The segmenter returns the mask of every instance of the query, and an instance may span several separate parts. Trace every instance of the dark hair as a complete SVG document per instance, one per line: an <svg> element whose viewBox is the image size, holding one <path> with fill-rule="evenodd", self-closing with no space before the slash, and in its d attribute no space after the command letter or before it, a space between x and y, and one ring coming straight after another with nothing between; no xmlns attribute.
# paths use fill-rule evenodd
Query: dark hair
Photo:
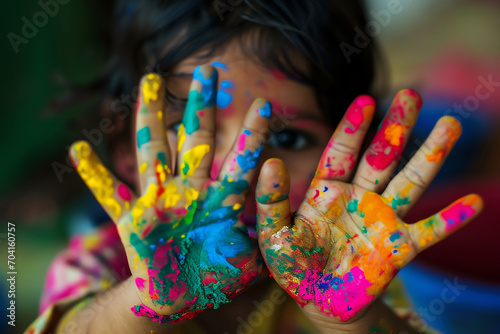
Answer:
<svg viewBox="0 0 500 334"><path fill-rule="evenodd" d="M330 123L334 125L338 122L351 101L359 94L370 93L375 73L376 46L373 41L348 60L340 47L341 43L353 44L356 36L355 27L363 28L367 24L360 0L294 0L290 1L278 0L118 0L114 8L111 36L111 61L98 87L112 99L119 99L122 94L131 94L143 74L153 71L167 76L172 67L187 57L202 50L206 51L206 57L218 51L229 41L243 34L253 32L251 42L241 46L249 48L248 53L267 68L278 69L288 77L314 87L319 104ZM308 67L305 71L298 68L292 61L290 55L295 52L300 54L306 61ZM124 136L130 136L132 117L128 117L127 126L121 131ZM167 98L173 104L178 98L167 92ZM116 109L111 106L111 111L124 110L125 104Z"/></svg>

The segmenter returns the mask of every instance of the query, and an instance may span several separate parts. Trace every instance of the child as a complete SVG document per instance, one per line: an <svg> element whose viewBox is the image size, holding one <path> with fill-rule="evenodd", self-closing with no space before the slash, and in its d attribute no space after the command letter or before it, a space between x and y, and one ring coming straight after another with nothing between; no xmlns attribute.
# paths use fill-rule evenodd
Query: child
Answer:
<svg viewBox="0 0 500 334"><path fill-rule="evenodd" d="M112 137L117 176L105 168L87 142L76 142L69 152L78 172L117 227L108 223L89 236L75 238L70 248L55 261L47 281L48 291L43 299L45 312L27 332L225 332L297 332L304 331L388 332L392 330L412 332L409 325L377 299L395 276L415 255L471 220L481 209L481 200L474 194L461 199L424 221L408 226L400 219L415 203L436 174L461 131L460 123L448 116L441 119L420 150L403 171L390 180L422 104L419 95L409 89L399 92L366 153L357 157L374 114L375 102L368 95L374 72L374 45L368 45L348 63L340 43L354 41L357 26L365 26L360 6L319 0L310 2L258 1L221 2L189 1L162 1L118 3L115 54L106 87L113 98L131 90L138 77L153 68L158 74L145 74L140 82L134 128L125 109L110 105L122 134ZM283 301L284 291L303 308L303 319L293 311ZM133 134L133 146L117 140L129 131ZM125 164L136 153L136 173ZM117 155L116 147L129 148ZM275 280L283 290L270 286Z"/></svg>

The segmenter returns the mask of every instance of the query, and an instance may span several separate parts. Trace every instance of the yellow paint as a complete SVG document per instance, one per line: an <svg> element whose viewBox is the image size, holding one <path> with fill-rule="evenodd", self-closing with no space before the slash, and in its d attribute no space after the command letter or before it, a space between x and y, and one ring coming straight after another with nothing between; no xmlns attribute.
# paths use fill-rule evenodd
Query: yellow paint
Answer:
<svg viewBox="0 0 500 334"><path fill-rule="evenodd" d="M130 203L129 201L125 201L124 204L125 210L128 211L130 210Z"/></svg>
<svg viewBox="0 0 500 334"><path fill-rule="evenodd" d="M167 209L171 207L174 207L178 203L182 196L183 195L177 192L177 188L174 182L170 182L165 188L164 197L165 195L165 203L164 208Z"/></svg>
<svg viewBox="0 0 500 334"><path fill-rule="evenodd" d="M186 202L185 209L187 210L192 203L193 201L197 200L199 195L199 191L198 191L193 188L189 188L191 189L186 189L185 194L186 198Z"/></svg>
<svg viewBox="0 0 500 334"><path fill-rule="evenodd" d="M143 162L140 167L140 172L141 174L145 172L147 170L148 164L145 162Z"/></svg>
<svg viewBox="0 0 500 334"><path fill-rule="evenodd" d="M157 160L156 167L156 171L160 179L160 182L163 183L166 181L166 175L165 170L163 166L159 160Z"/></svg>
<svg viewBox="0 0 500 334"><path fill-rule="evenodd" d="M160 109L157 113L157 116L159 122L160 120L160 123L163 119L163 113Z"/></svg>
<svg viewBox="0 0 500 334"><path fill-rule="evenodd" d="M233 205L233 210L239 210L240 209L242 205L239 203L237 203Z"/></svg>
<svg viewBox="0 0 500 334"><path fill-rule="evenodd" d="M457 141L461 134L462 130L461 124L454 118L450 116L444 116L439 122L447 122L449 126L447 129L448 140L446 146L447 147L437 146L433 149L432 154L427 154L426 157L429 162L435 161L433 162L439 163L446 155L451 149L455 142Z"/></svg>
<svg viewBox="0 0 500 334"><path fill-rule="evenodd" d="M179 127L178 134L178 140L177 151L180 152L181 152L183 144L184 144L186 138L186 134L184 125L182 123Z"/></svg>
<svg viewBox="0 0 500 334"><path fill-rule="evenodd" d="M73 145L78 161L77 171L81 177L93 193L99 203L110 213L113 218L117 218L121 215L122 209L118 201L113 196L115 189L114 190L113 180L110 173L108 171L101 163L96 155L92 153L92 149L88 143L82 141Z"/></svg>
<svg viewBox="0 0 500 334"><path fill-rule="evenodd" d="M395 123L388 126L385 130L385 139L389 141L390 141L391 145L397 146L401 145L401 136L405 133L406 129L406 126L400 125Z"/></svg>
<svg viewBox="0 0 500 334"><path fill-rule="evenodd" d="M133 262L133 266L137 271L138 269L137 263L140 261L140 256L138 255L136 255Z"/></svg>
<svg viewBox="0 0 500 334"><path fill-rule="evenodd" d="M150 184L146 193L146 194L139 198L133 208L131 213L133 218L133 222L134 226L138 227L140 218L141 218L145 211L145 208L149 208L155 204L157 195L158 187L156 184Z"/></svg>
<svg viewBox="0 0 500 334"><path fill-rule="evenodd" d="M143 82L142 89L144 99L144 103L147 105L152 101L156 101L158 98L158 92L161 86L161 79L158 75L152 74L148 74L146 78Z"/></svg>
<svg viewBox="0 0 500 334"><path fill-rule="evenodd" d="M203 144L199 145L184 153L183 158L183 162L180 167L182 179L189 176L193 176L195 172L199 166L204 156L209 152L210 148L209 144ZM187 173L184 172L186 165L189 167Z"/></svg>
<svg viewBox="0 0 500 334"><path fill-rule="evenodd" d="M410 182L401 192L400 194L401 198L405 198L408 197L409 193L414 186L414 183L412 182Z"/></svg>

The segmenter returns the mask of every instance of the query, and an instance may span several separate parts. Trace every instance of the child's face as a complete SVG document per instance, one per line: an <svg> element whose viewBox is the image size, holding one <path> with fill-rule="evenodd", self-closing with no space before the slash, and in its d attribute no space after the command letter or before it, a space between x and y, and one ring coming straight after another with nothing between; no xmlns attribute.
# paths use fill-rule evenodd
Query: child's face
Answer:
<svg viewBox="0 0 500 334"><path fill-rule="evenodd" d="M316 169L317 164L333 130L326 122L322 112L319 108L312 88L288 79L278 71L269 71L256 64L242 53L236 43L232 43L219 55L202 61L195 57L188 58L177 66L167 81L167 87L176 97L187 98L193 70L202 63L211 63L219 72L219 86L217 106L217 119L216 150L212 170L212 177L216 177L223 161L233 144L249 108L255 98L262 97L271 102L273 107L273 115L270 128L270 138L261 158L261 163L272 157L283 160L289 171L291 179L290 197L292 210L296 210L302 200ZM164 117L168 132L168 136L173 158L176 154L177 138L177 127L182 119L184 109L168 105ZM256 180L253 181L247 201L244 218L246 224L255 226L255 201L254 197Z"/></svg>

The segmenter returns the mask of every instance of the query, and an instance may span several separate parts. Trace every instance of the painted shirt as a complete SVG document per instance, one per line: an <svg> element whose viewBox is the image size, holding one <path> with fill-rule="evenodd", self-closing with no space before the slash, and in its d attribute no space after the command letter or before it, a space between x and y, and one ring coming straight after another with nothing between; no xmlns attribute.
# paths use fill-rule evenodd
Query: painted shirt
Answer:
<svg viewBox="0 0 500 334"><path fill-rule="evenodd" d="M65 313L81 301L96 293L107 289L131 276L125 253L114 224L110 223L98 228L91 233L72 237L67 248L56 257L49 268L41 298L39 317L24 332L28 334L54 333L59 322ZM266 317L257 324L250 323L250 318L246 324L259 333L314 333L318 332L300 310L298 306L285 292L282 295L287 297L285 301L279 303L279 307L273 307L272 316ZM412 312L402 285L395 279L388 288L383 299L402 317L409 317ZM185 325L178 328L175 333L207 333L196 322L188 321ZM264 298L271 301L277 293L283 291L273 280L269 280L270 284Z"/></svg>

